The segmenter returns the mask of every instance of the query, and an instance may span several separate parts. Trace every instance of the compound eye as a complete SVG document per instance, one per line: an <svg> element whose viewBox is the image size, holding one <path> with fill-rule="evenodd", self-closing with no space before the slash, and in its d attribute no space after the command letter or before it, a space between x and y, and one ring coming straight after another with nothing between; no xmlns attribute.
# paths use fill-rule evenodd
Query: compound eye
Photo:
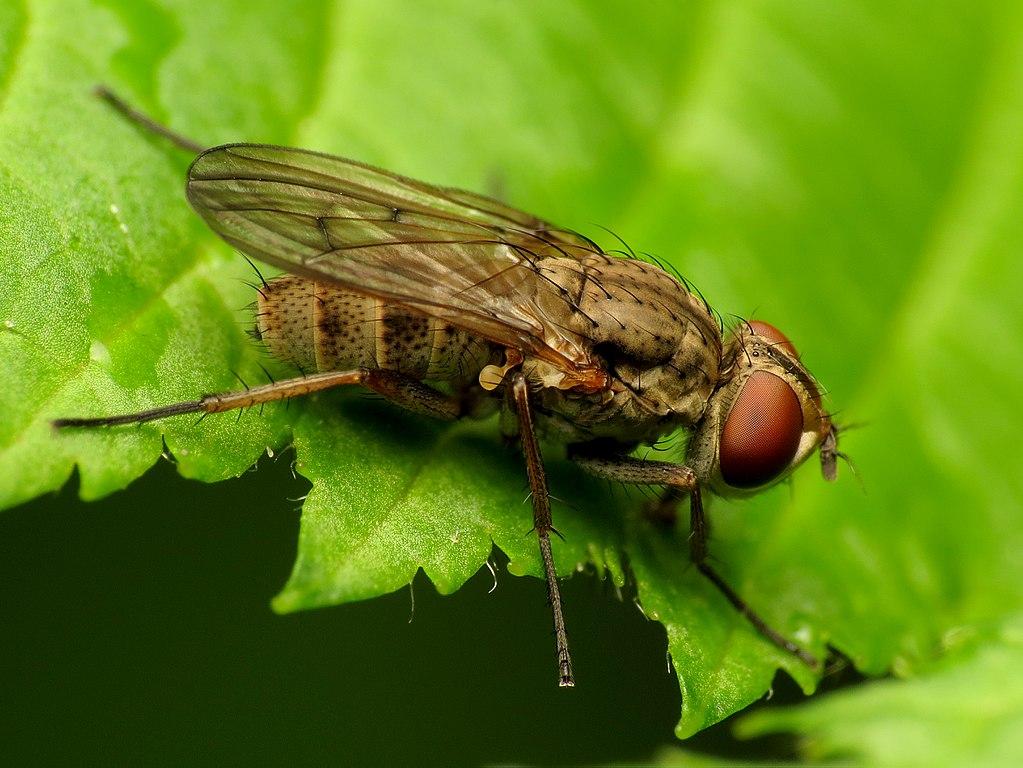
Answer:
<svg viewBox="0 0 1023 768"><path fill-rule="evenodd" d="M760 370L753 373L745 382L725 422L720 441L720 468L723 479L730 486L737 488L754 488L770 482L783 472L795 456L803 430L803 417L801 405L795 392L784 380L772 373Z"/></svg>
<svg viewBox="0 0 1023 768"><path fill-rule="evenodd" d="M788 338L774 326L763 321L752 321L747 324L755 335L762 337L768 341L771 345L780 347L786 351L794 357L798 359L799 355L794 346Z"/></svg>

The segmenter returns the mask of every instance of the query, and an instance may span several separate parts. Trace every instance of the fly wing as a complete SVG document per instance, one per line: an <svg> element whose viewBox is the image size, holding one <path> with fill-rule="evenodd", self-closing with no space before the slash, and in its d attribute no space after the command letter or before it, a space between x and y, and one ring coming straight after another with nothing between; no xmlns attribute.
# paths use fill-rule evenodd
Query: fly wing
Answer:
<svg viewBox="0 0 1023 768"><path fill-rule="evenodd" d="M559 257L577 260L601 251L591 241L486 197L467 192L429 185L353 161L309 151L264 145L237 144L211 148L197 157L188 172L187 198L215 232L245 254L303 277L330 282L434 316L499 344L529 352L571 372L594 368L581 336L565 327L563 312L572 312L572 297L543 264L544 258Z"/></svg>

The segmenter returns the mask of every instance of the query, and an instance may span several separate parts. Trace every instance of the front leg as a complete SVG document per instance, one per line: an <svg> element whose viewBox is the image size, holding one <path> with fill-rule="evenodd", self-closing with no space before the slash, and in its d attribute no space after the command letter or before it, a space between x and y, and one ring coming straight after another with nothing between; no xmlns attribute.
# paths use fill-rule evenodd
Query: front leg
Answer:
<svg viewBox="0 0 1023 768"><path fill-rule="evenodd" d="M658 506L671 505L678 502L684 494L688 494L690 502L690 530L689 543L691 559L696 567L763 636L778 647L794 655L813 669L819 669L820 663L812 654L786 638L767 624L727 583L723 578L707 561L708 555L707 544L709 533L700 487L693 471L684 465L644 460L618 455L608 455L587 451L585 447L575 446L569 448L569 458L592 475L629 484L665 486Z"/></svg>

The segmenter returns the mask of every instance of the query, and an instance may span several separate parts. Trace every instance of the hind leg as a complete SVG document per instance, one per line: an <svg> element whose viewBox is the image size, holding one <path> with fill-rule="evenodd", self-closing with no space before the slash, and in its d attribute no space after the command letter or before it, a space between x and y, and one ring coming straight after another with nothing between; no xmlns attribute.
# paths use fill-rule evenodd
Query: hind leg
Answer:
<svg viewBox="0 0 1023 768"><path fill-rule="evenodd" d="M280 381L239 391L208 395L196 400L172 404L135 413L103 417L65 418L54 420L53 425L59 428L113 426L151 421L188 413L217 413L310 394L342 386L355 385L365 386L407 410L447 420L458 418L462 408L457 400L446 397L418 381L392 371L361 368L347 371L324 372Z"/></svg>

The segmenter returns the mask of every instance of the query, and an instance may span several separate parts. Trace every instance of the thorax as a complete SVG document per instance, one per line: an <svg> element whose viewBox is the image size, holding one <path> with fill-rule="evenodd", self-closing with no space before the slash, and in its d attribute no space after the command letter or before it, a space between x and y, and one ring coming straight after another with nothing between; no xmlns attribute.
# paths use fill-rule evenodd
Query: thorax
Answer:
<svg viewBox="0 0 1023 768"><path fill-rule="evenodd" d="M581 337L588 352L610 374L611 386L608 391L585 395L545 385L557 378L557 371L546 361L527 358L522 369L538 394L535 398L541 426L553 437L570 442L607 438L628 442L650 442L679 427L690 427L698 423L721 376L722 342L720 328L705 302L663 269L641 261L595 255L581 261L562 259L546 260L543 265L550 278L576 296L574 311L562 321Z"/></svg>

